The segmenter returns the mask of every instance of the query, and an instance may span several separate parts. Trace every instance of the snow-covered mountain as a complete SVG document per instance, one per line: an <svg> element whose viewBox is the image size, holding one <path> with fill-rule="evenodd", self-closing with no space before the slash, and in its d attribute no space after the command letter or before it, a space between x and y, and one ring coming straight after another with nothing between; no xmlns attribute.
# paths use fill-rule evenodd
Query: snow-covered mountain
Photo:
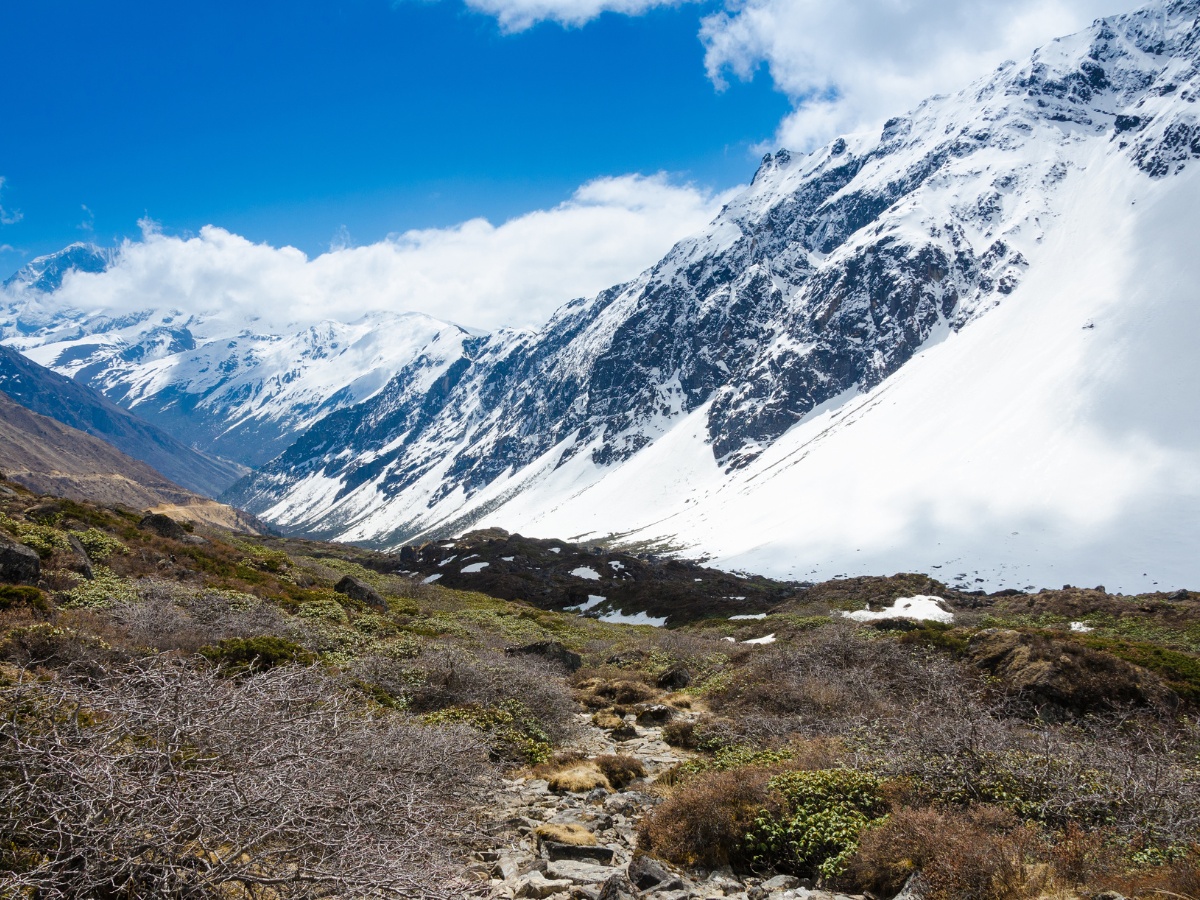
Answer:
<svg viewBox="0 0 1200 900"><path fill-rule="evenodd" d="M56 292L68 271L98 272L112 262L113 254L75 244L60 253L38 259L9 279L0 309L0 341L41 364L99 390L111 400L198 449L251 467L263 464L288 447L296 436L331 412L370 398L405 366L418 365L439 373L459 358L469 334L461 328L415 313L372 313L350 322L324 321L282 332L264 326L255 316L221 307L220 297L213 297L211 312L163 307L148 297L145 309L115 313L104 309L86 310L64 306Z"/></svg>
<svg viewBox="0 0 1200 900"><path fill-rule="evenodd" d="M950 96L934 97L872 135L847 136L806 157L782 151L765 159L750 186L707 228L632 282L564 306L541 332L470 338L444 367L408 366L367 402L330 414L234 492L236 501L288 529L383 545L485 523L536 534L642 542L715 556L722 564L797 577L922 568L965 583L1012 586L1104 578L1111 589L1200 577L1200 371L1192 345L1200 320L1200 265L1193 250L1200 220L1200 125L1195 104L1200 88L1200 2L1176 0L1104 20Z"/></svg>

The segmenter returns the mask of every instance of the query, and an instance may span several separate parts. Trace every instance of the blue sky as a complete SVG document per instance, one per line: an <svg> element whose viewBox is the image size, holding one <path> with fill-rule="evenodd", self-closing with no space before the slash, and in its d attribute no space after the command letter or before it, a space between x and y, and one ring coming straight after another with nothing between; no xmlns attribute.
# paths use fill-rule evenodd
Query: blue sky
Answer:
<svg viewBox="0 0 1200 900"><path fill-rule="evenodd" d="M342 225L357 242L375 241L392 231L448 225L476 215L496 220L558 203L595 176L666 170L701 184L722 187L747 180L755 165L751 145L769 139L790 104L765 74L717 92L706 75L698 29L705 5L652 10L637 18L608 13L580 28L546 22L516 34L503 34L494 19L452 2L212 2L204 4L40 0L4 5L0 15L9 78L4 103L7 135L0 144L1 206L23 217L0 231L0 242L35 255L90 236L102 243L137 231L136 221L146 214L177 232L215 223L257 241L294 245L312 254L324 250ZM8 271L21 264L20 252L7 251L0 261Z"/></svg>

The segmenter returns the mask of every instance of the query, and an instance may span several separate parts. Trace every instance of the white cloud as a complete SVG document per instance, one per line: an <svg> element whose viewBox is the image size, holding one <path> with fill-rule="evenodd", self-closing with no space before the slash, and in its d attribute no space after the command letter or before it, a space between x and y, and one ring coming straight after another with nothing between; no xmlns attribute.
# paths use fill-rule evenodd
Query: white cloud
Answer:
<svg viewBox="0 0 1200 900"><path fill-rule="evenodd" d="M674 242L706 225L727 197L671 183L666 176L626 176L596 180L579 188L570 200L552 209L528 213L497 226L478 218L451 228L408 231L367 246L339 248L311 259L295 248L257 244L213 225L188 239L164 235L150 219L142 220L143 239L124 243L115 265L102 274L74 273L67 278L55 299L82 309L130 310L151 306L258 316L268 329L329 318L350 322L371 311L421 311L437 318L479 328L541 325L559 304L578 296L588 296L633 276L662 257Z"/></svg>
<svg viewBox="0 0 1200 900"><path fill-rule="evenodd" d="M1120 0L1010 0L982 3L977 0L856 0L852 3L831 3L826 0L730 0L725 11L705 17L701 32L709 75L719 86L727 75L745 79L765 63L777 87L794 100L795 108L780 125L775 139L780 145L806 151L837 135L879 126L888 117L905 113L927 96L958 90L1007 59L1024 59L1040 44L1087 26L1097 17L1114 11Z"/></svg>
<svg viewBox="0 0 1200 900"><path fill-rule="evenodd" d="M630 15L639 15L654 7L673 6L696 0L465 0L467 6L475 11L494 16L505 32L516 32L525 30L542 21L551 21L567 26L580 26L606 12L612 12Z"/></svg>
<svg viewBox="0 0 1200 900"><path fill-rule="evenodd" d="M20 222L23 218L23 213L18 210L7 210L2 206L0 206L0 225L12 225ZM4 177L0 175L0 192L2 192L6 181Z"/></svg>

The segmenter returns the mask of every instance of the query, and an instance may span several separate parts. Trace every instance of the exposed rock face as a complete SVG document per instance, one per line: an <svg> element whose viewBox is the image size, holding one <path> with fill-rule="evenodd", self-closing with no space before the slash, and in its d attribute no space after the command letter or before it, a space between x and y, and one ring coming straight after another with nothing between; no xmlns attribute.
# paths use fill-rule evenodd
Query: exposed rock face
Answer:
<svg viewBox="0 0 1200 900"><path fill-rule="evenodd" d="M36 584L40 576L40 559L35 551L21 544L0 538L0 581L18 584Z"/></svg>
<svg viewBox="0 0 1200 900"><path fill-rule="evenodd" d="M955 95L930 99L906 116L890 120L878 136L840 139L804 158L783 150L764 159L750 187L728 205L705 232L679 243L661 262L629 283L568 304L537 334L505 332L464 342L462 358L432 374L417 360L368 402L328 417L229 495L234 501L289 529L395 546L418 535L455 533L499 509L573 460L585 458L602 471L624 462L694 412L715 462L729 474L750 464L787 430L822 405L880 385L929 343L989 313L1025 280L1034 254L1091 152L1118 156L1150 178L1169 178L1200 155L1193 103L1200 82L1195 0L1103 20L1089 30L1047 47L1023 65L1010 64Z"/></svg>

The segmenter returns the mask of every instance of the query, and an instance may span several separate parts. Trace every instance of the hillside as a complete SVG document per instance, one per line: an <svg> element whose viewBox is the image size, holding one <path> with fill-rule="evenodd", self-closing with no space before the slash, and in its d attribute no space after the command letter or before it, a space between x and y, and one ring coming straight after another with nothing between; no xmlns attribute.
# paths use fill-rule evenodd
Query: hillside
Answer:
<svg viewBox="0 0 1200 900"><path fill-rule="evenodd" d="M35 413L0 392L0 470L8 478L38 492L132 509L169 511L180 518L213 523L243 530L257 531L265 526L252 517L180 487L147 465L126 455L105 441L66 426L55 420Z"/></svg>
<svg viewBox="0 0 1200 900"><path fill-rule="evenodd" d="M1200 871L1200 732L1200 593L1121 597L1096 589L956 596L922 575L810 584L764 613L721 614L675 629L622 625L400 575L412 555L179 526L119 509L35 496L10 481L0 493L0 721L7 739L0 743L0 883L5 891L53 896L146 895L313 897L332 893L395 898L533 897L668 900L752 897L762 900L918 897L928 900L1126 897L1196 896ZM559 541L559 554L578 559L593 551Z"/></svg>
<svg viewBox="0 0 1200 900"><path fill-rule="evenodd" d="M12 349L0 346L0 389L15 401L36 412L102 440L193 491L209 497L216 497L245 472L244 467L200 453L185 445L168 433L151 425L117 406L96 391L35 363Z"/></svg>

